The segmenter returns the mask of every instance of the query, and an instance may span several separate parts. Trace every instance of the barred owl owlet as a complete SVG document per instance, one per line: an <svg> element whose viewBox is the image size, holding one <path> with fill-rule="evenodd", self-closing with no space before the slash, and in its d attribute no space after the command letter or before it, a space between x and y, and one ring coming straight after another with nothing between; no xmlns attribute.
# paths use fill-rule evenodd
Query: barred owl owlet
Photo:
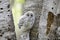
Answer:
<svg viewBox="0 0 60 40"><path fill-rule="evenodd" d="M20 34L21 33L28 31L32 28L33 25L35 20L35 16L34 12L30 11L26 11L28 12L24 13L24 15L22 15L20 19L18 25L20 30Z"/></svg>

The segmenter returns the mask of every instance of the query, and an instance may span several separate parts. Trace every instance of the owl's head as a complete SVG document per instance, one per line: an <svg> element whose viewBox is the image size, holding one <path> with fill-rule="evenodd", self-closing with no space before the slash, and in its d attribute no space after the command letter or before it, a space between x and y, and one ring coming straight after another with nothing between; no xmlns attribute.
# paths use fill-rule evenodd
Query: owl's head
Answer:
<svg viewBox="0 0 60 40"><path fill-rule="evenodd" d="M35 13L32 11L28 11L23 15L25 15L26 23L29 24L31 28L33 26L35 19ZM27 23L27 22L28 22L29 23Z"/></svg>
<svg viewBox="0 0 60 40"><path fill-rule="evenodd" d="M30 18L36 17L35 16L35 15L33 11L29 11L25 13L26 16Z"/></svg>

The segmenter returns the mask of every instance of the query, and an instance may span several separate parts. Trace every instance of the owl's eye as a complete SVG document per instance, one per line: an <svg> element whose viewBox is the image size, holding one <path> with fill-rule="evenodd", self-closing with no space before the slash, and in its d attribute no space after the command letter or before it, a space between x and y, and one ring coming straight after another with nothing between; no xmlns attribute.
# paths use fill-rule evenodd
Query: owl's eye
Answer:
<svg viewBox="0 0 60 40"><path fill-rule="evenodd" d="M33 17L32 13L31 16L32 17Z"/></svg>
<svg viewBox="0 0 60 40"><path fill-rule="evenodd" d="M29 14L26 15L29 16Z"/></svg>

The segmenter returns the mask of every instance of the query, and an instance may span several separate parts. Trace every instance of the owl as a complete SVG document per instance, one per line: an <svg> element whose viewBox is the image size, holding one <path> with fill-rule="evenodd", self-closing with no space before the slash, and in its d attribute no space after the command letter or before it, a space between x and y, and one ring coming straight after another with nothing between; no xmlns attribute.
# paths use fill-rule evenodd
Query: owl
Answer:
<svg viewBox="0 0 60 40"><path fill-rule="evenodd" d="M24 13L25 14L21 16L19 20L18 26L19 26L20 31L21 35L23 32L29 31L32 27L34 23L35 19L35 15L33 11L26 11L28 12Z"/></svg>

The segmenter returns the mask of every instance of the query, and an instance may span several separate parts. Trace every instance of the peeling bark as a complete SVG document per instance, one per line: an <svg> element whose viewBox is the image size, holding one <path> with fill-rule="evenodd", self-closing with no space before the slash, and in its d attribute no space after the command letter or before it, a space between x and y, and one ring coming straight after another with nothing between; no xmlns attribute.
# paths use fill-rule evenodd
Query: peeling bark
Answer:
<svg viewBox="0 0 60 40"><path fill-rule="evenodd" d="M52 12L48 12L47 24L47 28L46 33L48 36L51 26L52 22L53 24L54 18L54 14Z"/></svg>

